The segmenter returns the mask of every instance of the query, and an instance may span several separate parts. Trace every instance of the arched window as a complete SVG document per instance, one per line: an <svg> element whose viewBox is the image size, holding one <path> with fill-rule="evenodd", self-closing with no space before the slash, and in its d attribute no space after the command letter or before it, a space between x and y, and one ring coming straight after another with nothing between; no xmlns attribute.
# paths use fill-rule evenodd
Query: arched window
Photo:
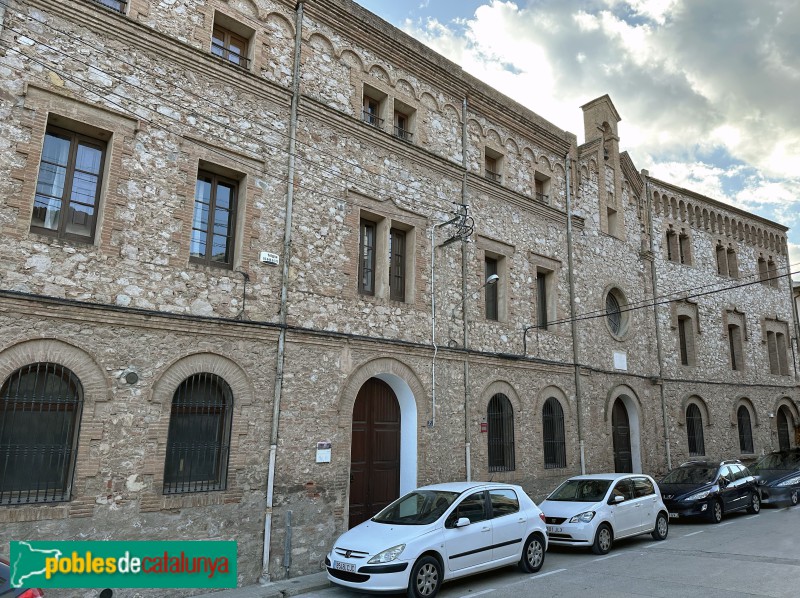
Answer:
<svg viewBox="0 0 800 598"><path fill-rule="evenodd" d="M750 414L748 409L742 404L737 411L737 421L739 438L740 450L742 454L754 454L754 449Z"/></svg>
<svg viewBox="0 0 800 598"><path fill-rule="evenodd" d="M615 288L607 293L606 298L606 311L607 321L610 331L615 335L621 334L623 330L623 316L619 299Z"/></svg>
<svg viewBox="0 0 800 598"><path fill-rule="evenodd" d="M66 501L70 500L71 486L77 447L78 430L83 402L83 390L80 381L69 369L55 363L36 363L22 367L11 374L0 389L0 504L17 504Z"/></svg>
<svg viewBox="0 0 800 598"><path fill-rule="evenodd" d="M208 373L198 373L184 380L175 392L172 401L166 453L164 476L164 494L221 490L226 489L226 483L233 399L230 387L221 377Z"/></svg>
<svg viewBox="0 0 800 598"><path fill-rule="evenodd" d="M496 394L491 398L488 408L488 471L510 471L515 469L513 408L508 398L502 394Z"/></svg>
<svg viewBox="0 0 800 598"><path fill-rule="evenodd" d="M550 397L545 402L542 415L543 423L544 460L546 469L553 468L562 468L566 467L566 455L564 421L564 414L561 406L557 399Z"/></svg>
<svg viewBox="0 0 800 598"><path fill-rule="evenodd" d="M790 422L792 419L785 406L781 406L778 411L777 418L777 427L779 450L788 450L791 448L790 429Z"/></svg>
<svg viewBox="0 0 800 598"><path fill-rule="evenodd" d="M690 456L701 456L705 455L704 438L702 415L699 408L696 404L692 403L687 407L686 416L686 423L689 452Z"/></svg>

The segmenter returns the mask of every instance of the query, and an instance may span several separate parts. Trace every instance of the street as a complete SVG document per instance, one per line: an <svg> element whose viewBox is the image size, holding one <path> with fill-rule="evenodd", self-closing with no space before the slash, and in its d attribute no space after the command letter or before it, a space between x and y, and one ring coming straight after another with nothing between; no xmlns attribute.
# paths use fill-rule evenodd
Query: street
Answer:
<svg viewBox="0 0 800 598"><path fill-rule="evenodd" d="M701 521L671 522L668 540L658 543L646 535L616 543L608 555L599 557L588 551L553 547L548 550L544 566L538 574L526 575L511 567L442 585L441 598L470 598L484 595L488 598L531 596L619 597L630 596L658 596L662 597L701 596L705 598L745 596L797 596L800 591L800 507L789 508L765 508L758 516L741 513L732 514L716 525ZM304 594L309 598L351 598L357 595L345 589L333 587L325 590Z"/></svg>

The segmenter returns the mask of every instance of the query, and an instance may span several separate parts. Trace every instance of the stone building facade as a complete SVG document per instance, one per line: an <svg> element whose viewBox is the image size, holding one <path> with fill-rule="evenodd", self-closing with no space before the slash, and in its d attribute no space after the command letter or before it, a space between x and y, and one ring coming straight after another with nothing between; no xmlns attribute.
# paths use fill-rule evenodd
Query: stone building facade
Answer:
<svg viewBox="0 0 800 598"><path fill-rule="evenodd" d="M0 17L0 256L0 449L17 464L0 471L0 555L11 539L237 539L240 584L317 572L335 536L398 494L428 482L488 478L517 482L539 499L564 478L582 471L631 470L659 474L690 457L753 459L782 445L798 445L797 323L792 298L785 227L638 171L618 138L619 113L606 95L584 105L584 142L505 97L349 0L290 2L286 0L9 0ZM25 474L35 463L14 450L34 441L13 431L41 429L45 406L61 404L63 464L48 474ZM30 390L36 380L53 382L58 392ZM178 454L179 439L196 452Z"/></svg>

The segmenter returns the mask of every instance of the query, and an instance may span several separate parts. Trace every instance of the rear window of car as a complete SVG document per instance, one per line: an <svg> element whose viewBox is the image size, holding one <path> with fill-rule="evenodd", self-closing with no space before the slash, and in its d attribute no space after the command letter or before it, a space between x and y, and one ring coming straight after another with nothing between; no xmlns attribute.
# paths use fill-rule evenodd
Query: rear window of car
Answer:
<svg viewBox="0 0 800 598"><path fill-rule="evenodd" d="M495 518L519 512L519 500L515 492L511 489L496 489L490 491L491 504L493 517Z"/></svg>
<svg viewBox="0 0 800 598"><path fill-rule="evenodd" d="M655 494L653 483L647 478L642 477L633 478L634 494L635 497L638 498Z"/></svg>

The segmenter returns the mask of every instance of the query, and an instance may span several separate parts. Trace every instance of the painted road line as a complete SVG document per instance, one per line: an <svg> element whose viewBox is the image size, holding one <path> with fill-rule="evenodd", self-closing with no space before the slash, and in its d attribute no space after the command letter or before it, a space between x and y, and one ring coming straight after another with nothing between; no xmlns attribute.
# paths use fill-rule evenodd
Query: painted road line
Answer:
<svg viewBox="0 0 800 598"><path fill-rule="evenodd" d="M473 593L470 593L462 596L459 598L469 598L486 594L496 591L495 590L494 588L490 588L485 590Z"/></svg>
<svg viewBox="0 0 800 598"><path fill-rule="evenodd" d="M729 522L718 524L717 527L721 527L731 525L735 523L735 521L729 521Z"/></svg>
<svg viewBox="0 0 800 598"><path fill-rule="evenodd" d="M757 515L759 514L755 514L745 518L746 519L753 519L759 516Z"/></svg>
<svg viewBox="0 0 800 598"><path fill-rule="evenodd" d="M594 559L590 562L597 562L607 560L621 555L618 553Z"/></svg>
<svg viewBox="0 0 800 598"><path fill-rule="evenodd" d="M544 577L558 573L563 572L567 570L566 568L563 568L559 569L540 574L536 574L529 577L529 579L536 579Z"/></svg>
<svg viewBox="0 0 800 598"><path fill-rule="evenodd" d="M705 530L701 530L701 531L694 532L687 534L686 534L682 537L688 537L704 533Z"/></svg>

